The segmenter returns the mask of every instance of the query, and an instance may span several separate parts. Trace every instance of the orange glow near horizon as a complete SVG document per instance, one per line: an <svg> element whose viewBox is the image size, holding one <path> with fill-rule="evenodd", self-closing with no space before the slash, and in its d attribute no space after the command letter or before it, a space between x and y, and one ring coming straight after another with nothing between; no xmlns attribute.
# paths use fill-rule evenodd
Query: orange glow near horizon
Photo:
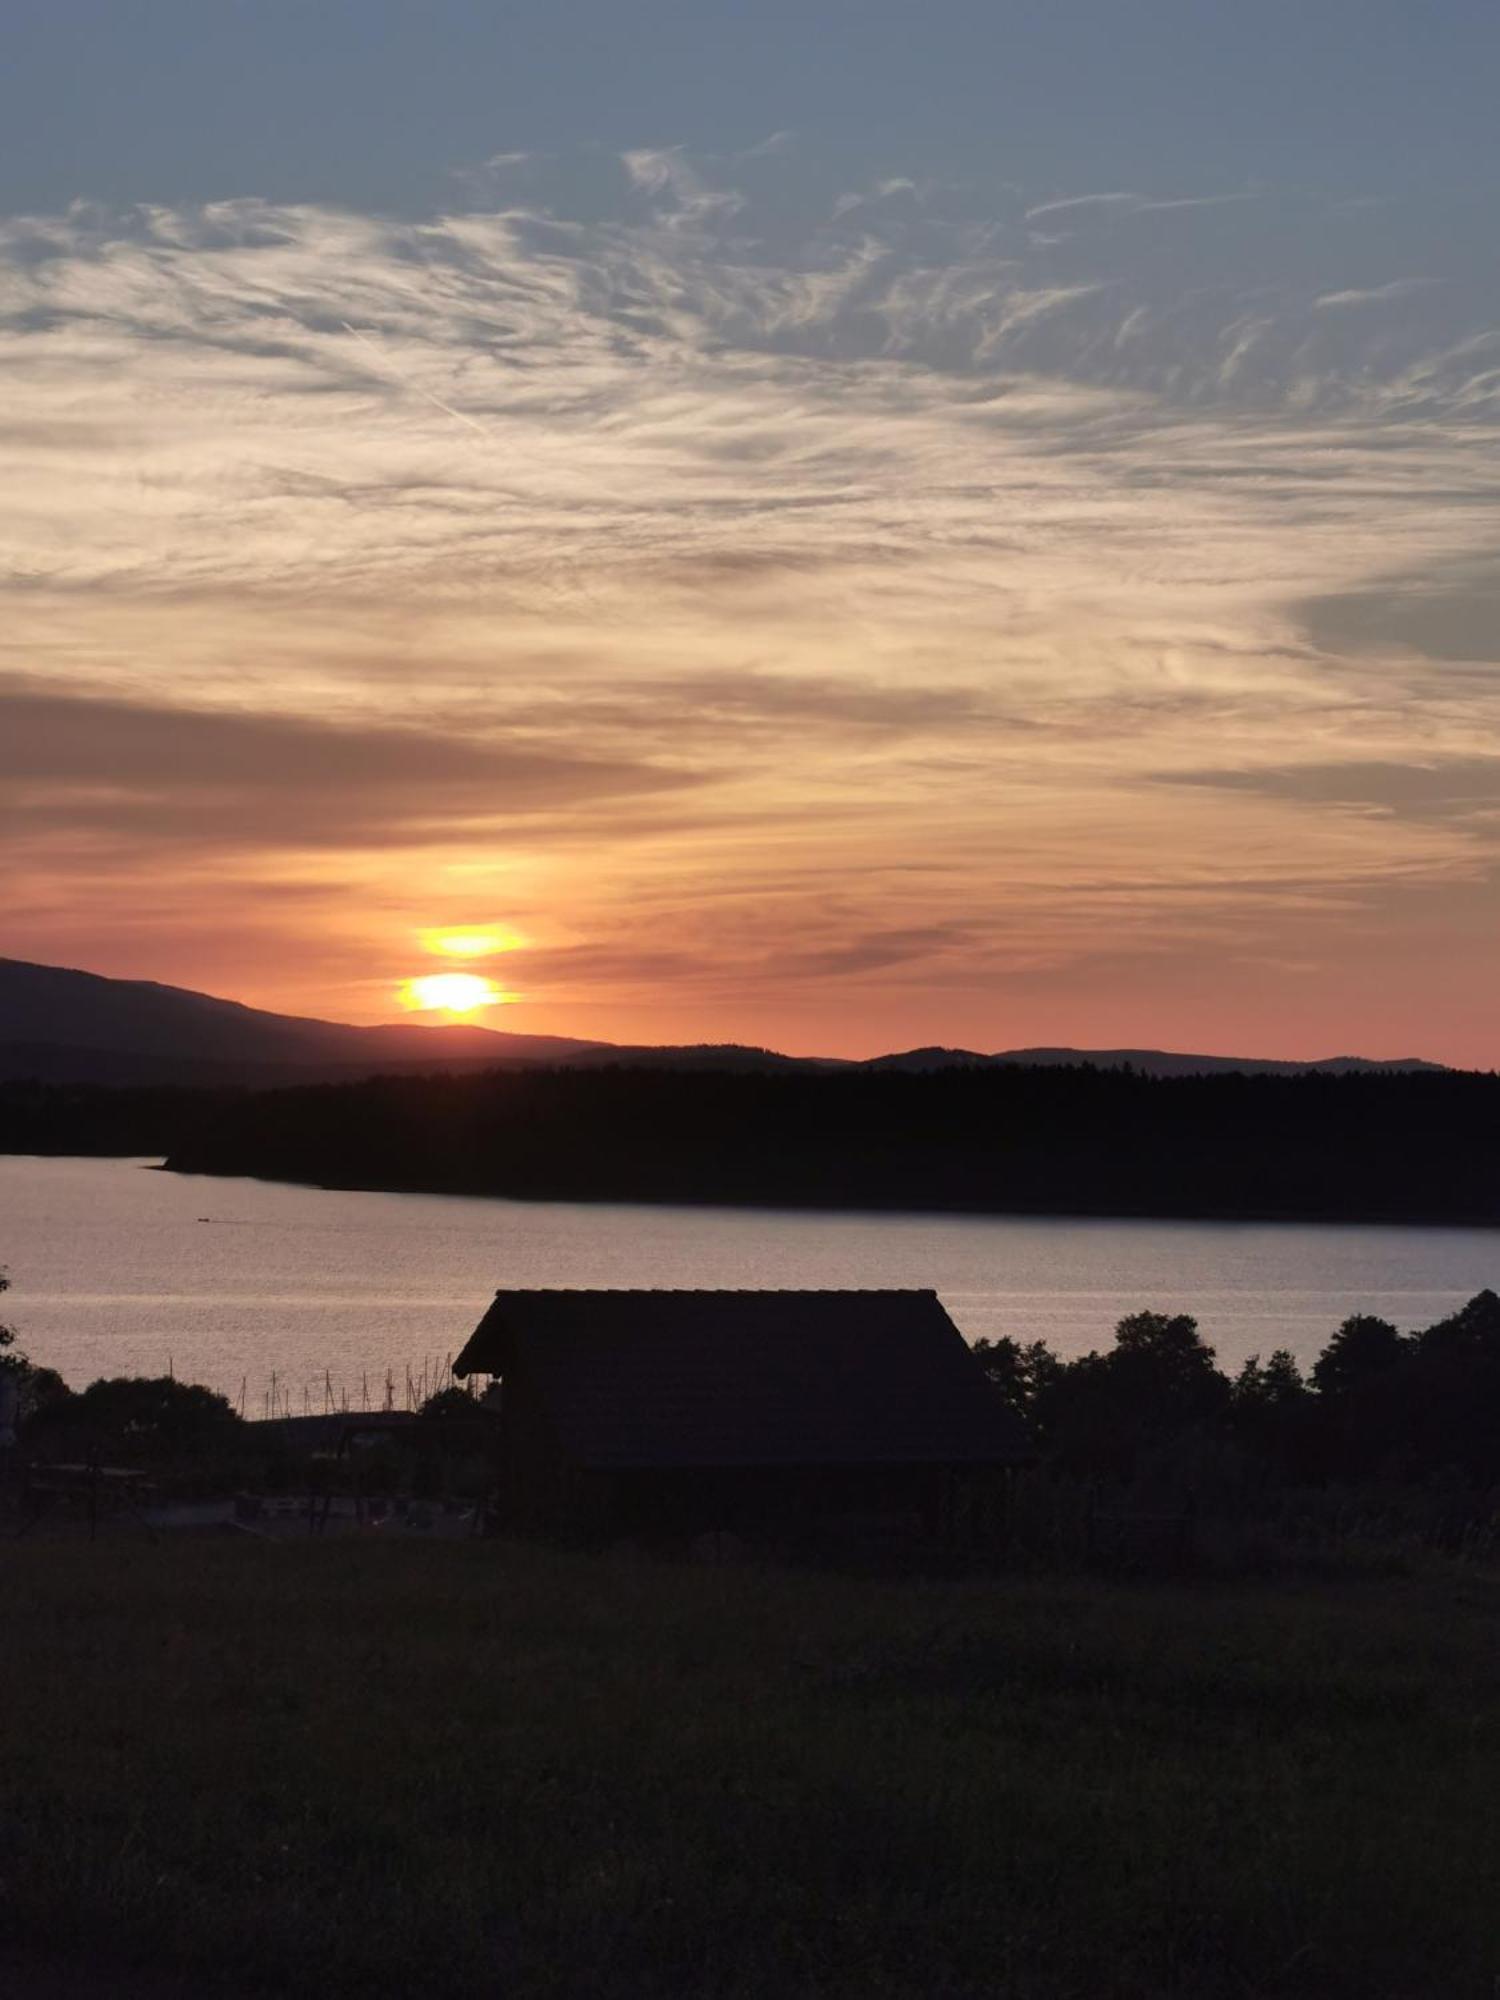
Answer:
<svg viewBox="0 0 1500 2000"><path fill-rule="evenodd" d="M487 926L479 929L431 929L422 931L418 936L423 949L435 955L464 958L479 958L492 956L521 947L526 942L520 934L508 926Z"/></svg>
<svg viewBox="0 0 1500 2000"><path fill-rule="evenodd" d="M503 1003L509 998L489 979L470 973L447 973L422 976L407 980L401 991L402 1005L413 1011L436 1011L463 1016Z"/></svg>

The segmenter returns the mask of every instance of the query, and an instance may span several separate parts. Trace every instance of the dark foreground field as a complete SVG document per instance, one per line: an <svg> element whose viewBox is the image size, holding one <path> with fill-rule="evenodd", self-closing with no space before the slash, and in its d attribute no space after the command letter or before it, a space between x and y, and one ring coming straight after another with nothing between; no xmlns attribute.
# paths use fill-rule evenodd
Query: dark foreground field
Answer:
<svg viewBox="0 0 1500 2000"><path fill-rule="evenodd" d="M133 1993L337 1995L893 1995L1492 1996L1500 1965L1500 1583L1456 1569L1311 1587L1127 1587L1080 1581L880 1584L543 1553L495 1546L152 1545L124 1542L0 1544L5 1669L0 1714L0 1941L0 1984L59 1993L84 1966Z"/></svg>

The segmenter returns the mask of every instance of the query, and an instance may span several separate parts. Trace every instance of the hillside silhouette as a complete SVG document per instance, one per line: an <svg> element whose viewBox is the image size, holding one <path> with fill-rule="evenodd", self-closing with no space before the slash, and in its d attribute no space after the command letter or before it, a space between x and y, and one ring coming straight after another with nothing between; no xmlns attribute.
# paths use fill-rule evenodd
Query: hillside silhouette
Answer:
<svg viewBox="0 0 1500 2000"><path fill-rule="evenodd" d="M284 1083L351 1080L374 1074L468 1073L498 1067L617 1064L694 1069L893 1069L917 1072L979 1066L1128 1066L1154 1074L1347 1072L1438 1068L1415 1058L1384 1064L1343 1055L1309 1063L1152 1050L1036 1048L988 1053L931 1046L877 1056L864 1063L835 1058L789 1056L768 1049L731 1044L644 1046L513 1032L467 1023L417 1019L367 1027L278 1014L187 989L0 957L0 1079L134 1086L272 1086Z"/></svg>
<svg viewBox="0 0 1500 2000"><path fill-rule="evenodd" d="M0 958L0 1075L105 1083L205 1083L292 1081L316 1075L353 1076L389 1069L490 1065L509 1059L562 1061L594 1045L561 1037L514 1035L462 1024L436 1026L415 1022L363 1027L269 1012L187 989L151 982L112 979L78 970Z"/></svg>

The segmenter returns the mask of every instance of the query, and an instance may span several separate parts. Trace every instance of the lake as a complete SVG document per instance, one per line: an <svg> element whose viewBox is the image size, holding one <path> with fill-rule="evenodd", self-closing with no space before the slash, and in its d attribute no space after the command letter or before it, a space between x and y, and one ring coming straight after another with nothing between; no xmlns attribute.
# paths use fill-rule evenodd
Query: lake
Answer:
<svg viewBox="0 0 1500 2000"><path fill-rule="evenodd" d="M1 1310L34 1360L54 1366L76 1387L102 1374L167 1372L215 1386L259 1416L273 1375L295 1409L322 1406L326 1387L377 1403L388 1370L403 1401L407 1374L430 1381L462 1344L497 1287L933 1287L966 1336L1042 1337L1065 1355L1108 1344L1117 1318L1141 1307L1192 1312L1227 1366L1284 1345L1308 1363L1347 1313L1374 1311L1409 1329L1431 1323L1486 1285L1500 1289L1500 1232L1464 1229L865 1214L578 1204L318 1190L256 1181L167 1175L142 1161L0 1157L0 1259L14 1282Z"/></svg>

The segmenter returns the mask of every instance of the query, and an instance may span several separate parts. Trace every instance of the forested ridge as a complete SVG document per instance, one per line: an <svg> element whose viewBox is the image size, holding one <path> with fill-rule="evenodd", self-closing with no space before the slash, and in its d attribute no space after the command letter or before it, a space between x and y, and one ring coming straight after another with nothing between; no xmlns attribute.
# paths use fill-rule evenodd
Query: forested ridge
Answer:
<svg viewBox="0 0 1500 2000"><path fill-rule="evenodd" d="M688 1074L644 1069L550 1070L465 1077L383 1077L355 1083L153 1102L154 1125L172 1124L167 1163L175 1170L293 1180L331 1186L481 1193L512 1197L1083 1214L1212 1216L1487 1223L1500 1220L1500 1077L1490 1073L1169 1077L1080 1067L896 1073Z"/></svg>

